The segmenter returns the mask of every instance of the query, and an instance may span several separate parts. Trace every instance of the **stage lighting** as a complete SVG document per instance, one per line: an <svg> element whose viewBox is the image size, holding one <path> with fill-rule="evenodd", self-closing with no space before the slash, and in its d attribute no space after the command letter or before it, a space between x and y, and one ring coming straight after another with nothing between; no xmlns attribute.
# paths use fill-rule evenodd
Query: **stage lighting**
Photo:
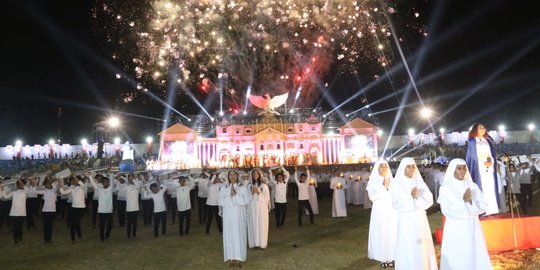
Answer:
<svg viewBox="0 0 540 270"><path fill-rule="evenodd" d="M528 125L528 127L529 131L533 131L535 128L535 124L531 123Z"/></svg>
<svg viewBox="0 0 540 270"><path fill-rule="evenodd" d="M54 139L50 139L48 142L49 145L51 145L55 144L55 140Z"/></svg>
<svg viewBox="0 0 540 270"><path fill-rule="evenodd" d="M224 114L223 110L222 112L221 110L219 113L219 116L223 116Z"/></svg>
<svg viewBox="0 0 540 270"><path fill-rule="evenodd" d="M149 136L147 137L146 138L146 142L149 143L149 144L153 142L153 138Z"/></svg>
<svg viewBox="0 0 540 270"><path fill-rule="evenodd" d="M500 131L505 131L505 126L501 124L501 126L500 124L498 128L499 130Z"/></svg>
<svg viewBox="0 0 540 270"><path fill-rule="evenodd" d="M81 139L81 145L86 145L88 143L87 139L83 139L85 138Z"/></svg>
<svg viewBox="0 0 540 270"><path fill-rule="evenodd" d="M378 136L382 136L384 132L382 131L384 130L379 129L377 132Z"/></svg>
<svg viewBox="0 0 540 270"><path fill-rule="evenodd" d="M111 128L115 128L119 126L120 124L120 119L117 117L114 116L108 119L108 124Z"/></svg>
<svg viewBox="0 0 540 270"><path fill-rule="evenodd" d="M18 146L22 146L22 141L20 140L16 140L15 145Z"/></svg>
<svg viewBox="0 0 540 270"><path fill-rule="evenodd" d="M441 127L439 130L441 134L445 132L445 128Z"/></svg>
<svg viewBox="0 0 540 270"><path fill-rule="evenodd" d="M114 138L114 144L120 144L120 139L121 138L118 137Z"/></svg>
<svg viewBox="0 0 540 270"><path fill-rule="evenodd" d="M433 111L429 108L425 107L420 110L420 116L425 119L429 119L433 114Z"/></svg>
<svg viewBox="0 0 540 270"><path fill-rule="evenodd" d="M408 131L409 136L410 135L414 135L415 134L415 130L412 128L411 127Z"/></svg>

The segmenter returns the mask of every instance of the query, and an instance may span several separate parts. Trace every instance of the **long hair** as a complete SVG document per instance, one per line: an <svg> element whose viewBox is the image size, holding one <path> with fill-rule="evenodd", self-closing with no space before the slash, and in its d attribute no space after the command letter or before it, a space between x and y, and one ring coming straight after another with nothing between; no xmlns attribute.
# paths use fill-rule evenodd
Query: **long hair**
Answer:
<svg viewBox="0 0 540 270"><path fill-rule="evenodd" d="M469 132L468 138L471 139L476 138L478 135L478 126L482 124L478 122L474 124L470 127Z"/></svg>
<svg viewBox="0 0 540 270"><path fill-rule="evenodd" d="M262 176L263 178L262 172L258 169L254 169L251 174L252 182L252 184L257 186L260 187L262 182ZM255 179L254 176L254 172L258 172L259 174L259 175L258 179Z"/></svg>

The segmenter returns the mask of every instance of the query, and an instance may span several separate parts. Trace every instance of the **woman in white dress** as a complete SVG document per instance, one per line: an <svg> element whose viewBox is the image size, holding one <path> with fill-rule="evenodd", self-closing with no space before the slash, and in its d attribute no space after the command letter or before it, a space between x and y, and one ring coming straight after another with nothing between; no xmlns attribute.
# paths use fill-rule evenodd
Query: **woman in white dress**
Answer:
<svg viewBox="0 0 540 270"><path fill-rule="evenodd" d="M369 198L373 203L370 220L368 243L368 258L376 260L381 262L380 266L383 268L390 267L394 267L395 252L396 246L398 223L398 216L392 205L392 197L390 191L392 187L393 178L388 163L382 159L376 162L373 168L373 172L371 175L366 189L368 193Z"/></svg>
<svg viewBox="0 0 540 270"><path fill-rule="evenodd" d="M248 240L250 249L255 247L263 249L267 248L269 222L270 200L270 192L262 173L258 168L251 171L251 182L247 185L251 193L252 199L248 206Z"/></svg>
<svg viewBox="0 0 540 270"><path fill-rule="evenodd" d="M337 171L336 176L331 179L330 187L333 191L332 206L332 217L347 217L346 200L346 196L345 191L347 188L347 184L345 179L341 175L343 174L339 171Z"/></svg>
<svg viewBox="0 0 540 270"><path fill-rule="evenodd" d="M392 202L394 208L398 213L398 235L396 243L396 251L395 266L397 270L404 269L427 270L437 269L437 263L433 243L432 236L427 217L426 211L433 203L433 196L429 189L423 180L417 168L413 158L403 158L398 168L391 188Z"/></svg>
<svg viewBox="0 0 540 270"><path fill-rule="evenodd" d="M312 211L314 215L318 215L319 214L318 201L316 187L317 189L317 179L314 175L309 173L311 172L306 167L306 172L308 176L309 180L308 195L309 193L309 204L311 205ZM309 215L308 211L306 209L306 215Z"/></svg>
<svg viewBox="0 0 540 270"><path fill-rule="evenodd" d="M441 270L448 269L473 269L477 270L492 269L491 263L487 249L483 232L479 219L479 214L483 213L487 208L486 202L482 193L477 185L473 182L464 159L454 159L450 163L443 182L438 199L443 214L446 218L444 226L443 239L441 249L441 259L440 266Z"/></svg>
<svg viewBox="0 0 540 270"><path fill-rule="evenodd" d="M224 261L229 261L229 267L237 266L241 267L241 261L246 261L247 245L247 206L252 198L246 185L239 182L239 173L235 170L228 170L228 180L226 184L221 186L218 201L219 211L223 219L223 237Z"/></svg>

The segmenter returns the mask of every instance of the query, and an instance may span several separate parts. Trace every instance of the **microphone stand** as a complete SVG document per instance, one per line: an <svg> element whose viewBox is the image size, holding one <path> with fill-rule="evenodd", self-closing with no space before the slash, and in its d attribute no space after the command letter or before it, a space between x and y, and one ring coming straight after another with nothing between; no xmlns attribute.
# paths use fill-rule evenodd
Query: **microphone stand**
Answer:
<svg viewBox="0 0 540 270"><path fill-rule="evenodd" d="M506 166L505 171L506 169L506 175L509 183L507 183L508 190L507 191L509 199L510 208L512 225L513 232L514 248L514 254L518 254L517 235L515 220L514 209L515 205L518 218L520 217L519 210L516 205L516 199L515 194L513 191L513 178L512 174L509 169L511 162L515 166L514 162L510 160L510 155L498 146L490 136L486 134L484 137L497 151L503 153L499 158L503 157L503 161Z"/></svg>

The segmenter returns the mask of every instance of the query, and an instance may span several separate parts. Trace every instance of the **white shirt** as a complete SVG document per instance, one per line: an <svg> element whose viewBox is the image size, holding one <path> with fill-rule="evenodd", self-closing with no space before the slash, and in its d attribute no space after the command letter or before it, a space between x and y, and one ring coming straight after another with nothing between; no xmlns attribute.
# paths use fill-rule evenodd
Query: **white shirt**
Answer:
<svg viewBox="0 0 540 270"><path fill-rule="evenodd" d="M85 184L81 181L80 183L79 181L79 186L71 186L70 190L65 188L65 187L60 188L60 192L62 195L66 195L71 194L72 202L72 203L71 207L76 208L84 208L86 207L85 202L85 190L86 184Z"/></svg>
<svg viewBox="0 0 540 270"><path fill-rule="evenodd" d="M149 180L142 182L144 183L142 187L146 187L149 191L150 187L150 185L154 183L158 183L156 181L152 179L153 180ZM153 199L149 196L148 196L147 192L142 192L141 196L142 198L142 200L148 200Z"/></svg>
<svg viewBox="0 0 540 270"><path fill-rule="evenodd" d="M140 185L138 181L134 179L133 183L135 183L133 185L129 184L127 184L126 189L126 212L134 212L139 211L139 191Z"/></svg>
<svg viewBox="0 0 540 270"><path fill-rule="evenodd" d="M277 203L286 203L287 201L287 183L285 182L278 183L274 182L275 184L275 196L274 196L276 204Z"/></svg>
<svg viewBox="0 0 540 270"><path fill-rule="evenodd" d="M106 188L101 184L96 184L96 183L93 178L94 177L90 177L90 182L94 188L95 192L99 193L98 198L98 208L97 212L100 213L112 213L113 211L113 187L114 186L110 185Z"/></svg>
<svg viewBox="0 0 540 270"><path fill-rule="evenodd" d="M127 183L126 185L127 180L123 182L125 183L120 183L118 180L116 183L116 188L115 188L117 192L117 200L124 201L126 201L127 195L127 188L126 190L127 185Z"/></svg>
<svg viewBox="0 0 540 270"><path fill-rule="evenodd" d="M157 213L166 211L165 201L164 198L164 194L167 190L167 189L163 187L156 193L151 192L153 191L145 191L147 197L151 198L153 201L154 209L154 213Z"/></svg>
<svg viewBox="0 0 540 270"><path fill-rule="evenodd" d="M208 182L209 182L208 178L195 178L194 181L198 183L198 197L201 198L207 198L208 196Z"/></svg>
<svg viewBox="0 0 540 270"><path fill-rule="evenodd" d="M191 209L190 196L190 191L193 189L194 185L192 182L187 181L184 186L182 186L177 182L176 181L175 188L176 198L178 211L185 211Z"/></svg>
<svg viewBox="0 0 540 270"><path fill-rule="evenodd" d="M42 212L56 212L57 191L55 187L54 187L50 189L36 190L37 195L38 194L42 194L43 196L44 203L43 205Z"/></svg>
<svg viewBox="0 0 540 270"><path fill-rule="evenodd" d="M220 183L214 184L211 180L208 184L208 197L206 203L206 205L215 206L217 206L219 197L220 188L222 185L222 183Z"/></svg>
<svg viewBox="0 0 540 270"><path fill-rule="evenodd" d="M308 170L306 181L303 182L305 183L301 183L299 180L298 174L299 173L295 172L295 181L298 187L298 200L309 200L309 183L310 175Z"/></svg>
<svg viewBox="0 0 540 270"><path fill-rule="evenodd" d="M4 198L8 198L12 197L12 204L9 216L19 217L22 216L26 216L26 202L28 190L26 187L23 189L18 189L12 192L8 193L7 194L4 190Z"/></svg>

